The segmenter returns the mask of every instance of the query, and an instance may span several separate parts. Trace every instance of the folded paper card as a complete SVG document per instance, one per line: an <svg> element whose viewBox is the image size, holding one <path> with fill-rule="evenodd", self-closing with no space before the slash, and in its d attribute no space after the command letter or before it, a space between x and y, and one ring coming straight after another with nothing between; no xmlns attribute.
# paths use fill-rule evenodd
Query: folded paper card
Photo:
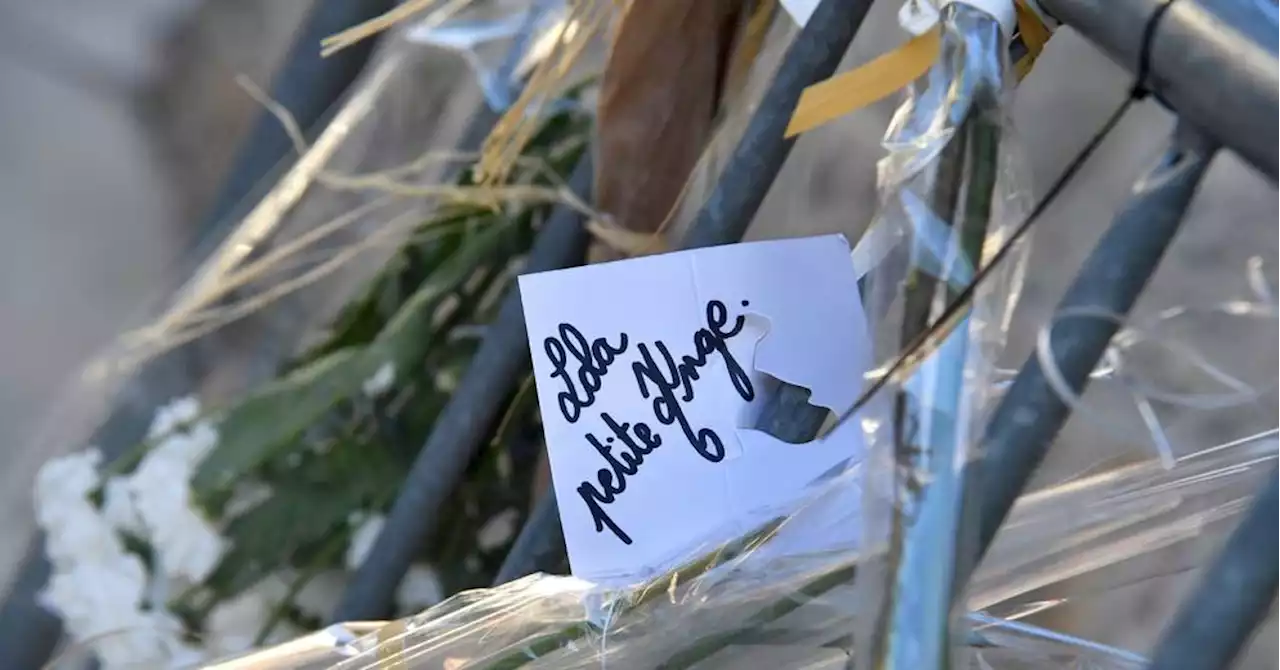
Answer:
<svg viewBox="0 0 1280 670"><path fill-rule="evenodd" d="M791 445L749 427L775 379L811 390L811 403L842 413L859 395L871 352L848 244L839 235L714 247L523 276L520 285L553 480L574 576L605 585L631 584L665 570L699 546L726 541L766 520L769 509L797 498L816 478L861 454L861 433L855 422L847 422L818 443Z"/></svg>

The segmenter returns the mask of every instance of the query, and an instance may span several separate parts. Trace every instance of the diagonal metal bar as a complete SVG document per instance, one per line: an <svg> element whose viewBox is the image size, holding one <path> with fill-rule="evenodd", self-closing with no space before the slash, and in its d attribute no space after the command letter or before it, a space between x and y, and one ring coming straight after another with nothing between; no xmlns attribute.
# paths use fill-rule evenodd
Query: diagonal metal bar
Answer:
<svg viewBox="0 0 1280 670"><path fill-rule="evenodd" d="M564 539L554 488L549 487L534 507L507 555L494 581L495 586L503 584L537 572L551 573L560 565L565 555Z"/></svg>
<svg viewBox="0 0 1280 670"><path fill-rule="evenodd" d="M1266 617L1276 596L1280 555L1277 531L1280 520L1278 509L1278 472L1273 470L1266 485L1257 496L1245 518L1233 532L1222 550L1205 572L1191 596L1183 602L1173 622L1164 632L1149 667L1153 670L1199 670L1207 668L1227 668L1243 649L1251 634Z"/></svg>
<svg viewBox="0 0 1280 670"><path fill-rule="evenodd" d="M334 615L334 621L378 620L388 614L398 584L447 510L445 504L475 453L484 444L520 373L530 363L524 318L518 289L513 287L505 298L497 318L488 331L466 374L440 415L405 480L383 528L367 559L355 572ZM539 233L524 272L538 272L566 267L582 261L588 236L581 212L562 206L557 208ZM570 180L570 186L581 198L589 197L591 178L590 160L581 161Z"/></svg>
<svg viewBox="0 0 1280 670"><path fill-rule="evenodd" d="M1068 314L1102 314L1107 318L1066 318L1053 328L1051 342L1057 378L1076 394L1082 393L1122 320L1128 314L1157 267L1179 227L1215 151L1213 146L1186 128L1180 128L1170 146L1153 167L1137 181L1130 198L1080 270L1057 309ZM1036 355L1030 356L994 412L965 476L971 478L970 491L980 491L981 498L975 501L979 556L989 548L1001 524L1068 418L1072 407L1060 394ZM976 565L957 565L958 583L963 584Z"/></svg>
<svg viewBox="0 0 1280 670"><path fill-rule="evenodd" d="M762 100L750 120L721 177L697 215L681 246L688 249L732 243L740 240L753 219L795 143L795 138L784 138L784 133L803 90L810 85L831 76L846 52L871 5L873 0L822 0L787 52Z"/></svg>
<svg viewBox="0 0 1280 670"><path fill-rule="evenodd" d="M1037 0L1050 14L1083 34L1122 66L1148 80L1141 83L1167 102L1185 120L1242 157L1274 182L1277 177L1277 149L1280 142L1277 126L1278 71L1274 37L1278 30L1276 13L1244 8L1239 0ZM1271 38L1250 39L1265 34Z"/></svg>
<svg viewBox="0 0 1280 670"><path fill-rule="evenodd" d="M364 68L377 42L373 40L361 42L327 57L321 57L320 44L324 38L385 13L397 4L395 0L370 0L366 2L351 2L347 0L320 0L311 11L305 23L300 29L284 62L272 81L270 97L289 111L303 130L312 129L339 99ZM235 211L279 164L293 154L293 144L276 118L265 110L255 120L208 214L203 231L211 230L232 216Z"/></svg>

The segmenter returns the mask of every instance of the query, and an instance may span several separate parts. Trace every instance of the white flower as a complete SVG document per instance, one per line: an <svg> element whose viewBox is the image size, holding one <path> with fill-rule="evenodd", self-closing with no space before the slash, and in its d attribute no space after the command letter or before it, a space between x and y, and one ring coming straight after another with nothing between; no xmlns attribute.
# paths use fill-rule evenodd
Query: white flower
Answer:
<svg viewBox="0 0 1280 670"><path fill-rule="evenodd" d="M140 535L145 531L145 527L134 503L127 478L113 477L106 481L103 487L103 502L102 513L109 524L116 530Z"/></svg>
<svg viewBox="0 0 1280 670"><path fill-rule="evenodd" d="M169 663L167 667L182 670L190 670L196 668L203 667L204 662L210 660L206 651L197 646L187 644L179 639L168 640Z"/></svg>
<svg viewBox="0 0 1280 670"><path fill-rule="evenodd" d="M394 384L396 377L396 371L394 366L391 362L387 362L380 366L372 376L363 383L362 389L363 393L366 397L373 398L381 395L387 391Z"/></svg>
<svg viewBox="0 0 1280 670"><path fill-rule="evenodd" d="M88 499L89 493L97 486L99 478L97 468L102 456L95 448L85 451L52 459L44 464L37 473L34 491L34 502L37 525L44 531L46 553L55 567L67 568L83 560L111 559L123 551L120 540Z"/></svg>
<svg viewBox="0 0 1280 670"><path fill-rule="evenodd" d="M456 371L447 368L436 373L434 377L434 383L439 390L443 392L450 393L456 390L460 381L459 377Z"/></svg>
<svg viewBox="0 0 1280 670"><path fill-rule="evenodd" d="M101 453L94 447L80 452L50 459L37 472L34 490L35 507L39 510L51 502L58 502L70 499L83 499L99 484L99 475L97 469L102 459Z"/></svg>
<svg viewBox="0 0 1280 670"><path fill-rule="evenodd" d="M477 546L483 551L489 551L499 548L512 539L516 532L519 513L515 508L508 508L493 517L481 527L477 535Z"/></svg>
<svg viewBox="0 0 1280 670"><path fill-rule="evenodd" d="M348 569L355 570L365 561L385 523L385 516L375 514L365 517L353 533L345 558L345 564Z"/></svg>
<svg viewBox="0 0 1280 670"><path fill-rule="evenodd" d="M95 449L51 460L42 467L36 478L35 499L37 522L45 534L46 550L53 567L53 573L38 599L41 605L58 615L73 640L88 643L107 670L129 667L167 667L167 652L163 640L174 635L172 631L158 629L154 620L140 609L148 583L145 568L137 557L125 552L122 542L111 524L87 498L100 479L96 469L102 458Z"/></svg>
<svg viewBox="0 0 1280 670"><path fill-rule="evenodd" d="M171 650L181 646L175 635L157 627L156 623L143 615L125 625L94 638L89 644L93 649L104 670L142 670L146 669L163 670L173 667L179 667L171 655Z"/></svg>
<svg viewBox="0 0 1280 670"><path fill-rule="evenodd" d="M110 626L94 625L104 612L126 611L140 607L147 581L144 567L137 557L122 552L112 557L102 557L98 560L81 562L71 568L55 571L39 598L41 604L61 615L70 627L91 634L103 632Z"/></svg>
<svg viewBox="0 0 1280 670"><path fill-rule="evenodd" d="M150 538L158 553L157 562L160 569L169 577L186 580L193 584L202 582L213 572L227 547L224 538L201 516L190 508L173 509L173 514L155 525Z"/></svg>
<svg viewBox="0 0 1280 670"><path fill-rule="evenodd" d="M437 573L430 565L420 564L411 567L401 582L396 593L396 600L398 607L398 613L403 616L419 612L437 604L444 599L444 590Z"/></svg>
<svg viewBox="0 0 1280 670"><path fill-rule="evenodd" d="M225 542L216 529L191 505L189 484L191 468L178 458L157 449L146 456L129 481L129 488L139 514L147 530L146 538L156 551L159 567L167 576L185 579L192 583L201 582L210 574L225 550Z"/></svg>
<svg viewBox="0 0 1280 670"><path fill-rule="evenodd" d="M126 487L146 531L145 537L155 550L160 569L166 576L182 579L193 584L203 581L212 571L226 549L226 543L217 530L191 503L189 483L195 468L217 443L217 432L208 421L203 421L191 426L188 431L169 434L148 453L128 480Z"/></svg>
<svg viewBox="0 0 1280 670"><path fill-rule="evenodd" d="M218 657L233 655L252 649L255 645L256 637L270 619L274 611L287 595L288 587L286 578L273 574L237 596L214 607L205 622L205 638L207 646ZM284 622L277 622L265 641L267 647L299 637L300 631Z"/></svg>
<svg viewBox="0 0 1280 670"><path fill-rule="evenodd" d="M269 601L276 603L282 602L290 596L293 584L297 578L293 571L286 568L276 573L269 575L260 581L253 589Z"/></svg>
<svg viewBox="0 0 1280 670"><path fill-rule="evenodd" d="M271 615L275 605L259 588L252 588L231 599L218 604L210 613L205 623L206 644L219 655L231 655L253 648L257 635Z"/></svg>
<svg viewBox="0 0 1280 670"><path fill-rule="evenodd" d="M348 580L347 573L339 570L329 570L320 573L311 578L295 597L292 603L304 614L324 620L333 614L343 594Z"/></svg>
<svg viewBox="0 0 1280 670"><path fill-rule="evenodd" d="M218 438L218 434L212 423L206 420L191 425L187 431L170 433L148 453L147 458L161 458L174 460L183 464L193 470L216 445Z"/></svg>
<svg viewBox="0 0 1280 670"><path fill-rule="evenodd" d="M171 433L184 424L194 421L199 416L200 406L198 400L193 396L188 396L171 401L168 405L158 409L154 416L148 432L149 439L155 439Z"/></svg>
<svg viewBox="0 0 1280 670"><path fill-rule="evenodd" d="M40 604L58 614L73 640L88 643L106 670L181 667L175 664L179 656L189 659L195 651L180 641L181 626L175 620L163 613L142 612L140 608L146 584L145 570L139 559L122 551L110 557L100 556L56 571L39 597Z"/></svg>
<svg viewBox="0 0 1280 670"><path fill-rule="evenodd" d="M57 566L71 566L78 563L109 559L124 550L122 542L111 526L97 512L89 502L81 500L73 500L61 504L61 509L55 513L46 508L39 525L46 535L45 550L50 560Z"/></svg>
<svg viewBox="0 0 1280 670"><path fill-rule="evenodd" d="M149 576L139 557L127 552L117 530L151 532L146 522L146 509L139 506L133 479L114 478L104 483L102 512L88 498L100 480L96 469L102 458L95 449L51 460L39 470L34 488L37 522L45 534L46 550L54 570L38 602L59 616L71 638L91 648L105 670L166 669L193 665L204 657L202 652L181 642L181 623L162 609L143 611L145 605L155 606L158 576ZM174 452L196 452L209 437L196 433ZM161 480L170 469L152 466L151 480ZM175 461L173 454L157 462ZM166 490L173 488L172 482L166 482Z"/></svg>

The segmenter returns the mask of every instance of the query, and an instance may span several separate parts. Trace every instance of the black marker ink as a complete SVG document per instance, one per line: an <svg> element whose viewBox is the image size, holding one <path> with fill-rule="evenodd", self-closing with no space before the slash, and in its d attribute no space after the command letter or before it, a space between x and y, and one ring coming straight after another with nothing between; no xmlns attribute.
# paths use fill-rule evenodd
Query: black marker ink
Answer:
<svg viewBox="0 0 1280 670"><path fill-rule="evenodd" d="M737 315L731 330L723 330L728 318L726 306L718 300L707 303L706 313L708 328L700 330L694 336L695 343L699 356L699 365L705 364L706 356L714 351L719 353L726 365L727 370L735 389L743 400L750 402L755 398L754 390L747 374L729 351L725 341L741 333L746 320L744 315ZM743 300L743 306L749 305L748 301Z"/></svg>
<svg viewBox="0 0 1280 670"><path fill-rule="evenodd" d="M735 390L742 399L749 402L755 398L755 392L747 373L731 354L726 342L743 331L746 317L738 315L730 326L728 310L721 301L709 301L706 307L706 324L693 334L694 354L681 356L678 362L663 341L636 345L641 359L632 363L632 370L642 397L651 401L654 416L664 425L678 425L688 441L699 455L713 463L722 461L726 454L722 439L710 428L694 429L685 414L683 404L695 400L695 382L713 354L719 354ZM632 545L632 539L605 510L627 489L627 478L638 475L648 455L662 445L662 438L644 423L619 422L604 411L600 417L613 434L602 441L590 432L585 438L609 467L597 470L595 482L582 481L576 491L588 507L597 534L609 529L623 544ZM623 332L615 348L601 338L588 345L586 338L570 324L560 324L559 338L548 338L543 342L546 352L565 388L559 395L560 410L569 423L577 422L583 409L592 405L608 368L628 346L628 336ZM579 365L575 382L568 372L567 365L570 353Z"/></svg>
<svg viewBox="0 0 1280 670"><path fill-rule="evenodd" d="M706 306L707 325L694 333L695 356L682 355L680 363L676 363L664 342L656 341L653 346L663 359L660 365L646 344L636 346L642 360L632 363L632 370L643 398L651 399L655 417L665 425L679 424L682 431L697 453L710 462L720 462L726 456L722 439L712 429L704 428L695 431L690 424L681 405L695 399L693 382L700 379L700 369L709 363L710 354L719 353L735 390L742 399L749 402L755 398L754 389L746 372L729 351L727 341L741 332L745 324L745 316L739 315L730 328L726 329L728 322L727 308L722 302L712 300ZM680 398L676 396L676 389L681 391Z"/></svg>
<svg viewBox="0 0 1280 670"><path fill-rule="evenodd" d="M582 409L591 406L595 400L595 393L600 390L603 377L618 355L628 348L628 336L621 333L618 346L612 346L603 338L598 338L588 344L586 337L571 324L563 323L558 326L559 338L549 337L544 339L544 350L554 369L550 377L563 380L565 390L558 394L558 404L564 418L570 423L574 423L580 418ZM581 391L576 385L567 368L569 353L579 364L576 376Z"/></svg>
<svg viewBox="0 0 1280 670"><path fill-rule="evenodd" d="M637 423L635 433L642 443L638 443L629 435L630 423L619 423L607 413L602 413L601 417L616 437L608 437L604 445L593 434L587 434L586 439L611 467L597 470L598 488L590 482L583 481L576 490L590 511L596 532L602 532L607 528L625 544L633 544L631 539L602 507L613 503L627 488L626 478L638 473L645 456L661 445L660 437L652 434L645 424ZM613 450L616 440L620 441L627 449Z"/></svg>
<svg viewBox="0 0 1280 670"><path fill-rule="evenodd" d="M624 544L631 545L633 542L630 536L620 528L617 524L601 506L610 504L615 501L617 494L626 488L614 488L612 481L612 471L608 469L600 469L597 474L597 478L604 491L603 493L589 482L582 482L578 487L577 492L586 504L592 516L596 532L602 532L607 527Z"/></svg>
<svg viewBox="0 0 1280 670"><path fill-rule="evenodd" d="M669 377L663 373L646 345L640 344L637 348L643 360L634 362L632 367L643 398L648 399L652 397L652 407L656 418L664 425L678 424L685 436L697 453L710 462L720 462L726 456L723 442L713 430L706 427L695 432L685 415L680 399L676 395L675 390L682 387L687 389L686 400L693 400L693 395L688 376L683 376L663 343L656 341L655 346L663 356ZM651 387L658 389L655 395Z"/></svg>

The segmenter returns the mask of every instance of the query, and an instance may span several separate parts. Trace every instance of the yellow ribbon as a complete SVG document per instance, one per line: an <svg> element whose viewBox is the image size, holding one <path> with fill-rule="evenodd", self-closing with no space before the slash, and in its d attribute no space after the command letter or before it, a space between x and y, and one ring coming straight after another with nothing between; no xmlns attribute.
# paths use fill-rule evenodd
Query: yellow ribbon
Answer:
<svg viewBox="0 0 1280 670"><path fill-rule="evenodd" d="M900 47L860 67L810 86L803 91L785 134L789 138L812 129L885 98L900 90L909 83L924 75L938 58L941 38L936 30L910 40Z"/></svg>
<svg viewBox="0 0 1280 670"><path fill-rule="evenodd" d="M896 49L860 67L807 87L802 93L785 133L789 139L886 98L926 74L940 54L940 39L938 31L932 31L908 41ZM1048 40L1051 33L1036 13L1026 6L1024 0L1015 0L1018 31L1028 53L1014 65L1018 81L1026 76Z"/></svg>
<svg viewBox="0 0 1280 670"><path fill-rule="evenodd" d="M1019 82L1028 75L1034 63L1043 50L1051 35L1051 31L1034 11L1028 7L1024 0L1016 0L1015 7L1018 32L1027 51L1026 55L1014 65L1016 78Z"/></svg>

